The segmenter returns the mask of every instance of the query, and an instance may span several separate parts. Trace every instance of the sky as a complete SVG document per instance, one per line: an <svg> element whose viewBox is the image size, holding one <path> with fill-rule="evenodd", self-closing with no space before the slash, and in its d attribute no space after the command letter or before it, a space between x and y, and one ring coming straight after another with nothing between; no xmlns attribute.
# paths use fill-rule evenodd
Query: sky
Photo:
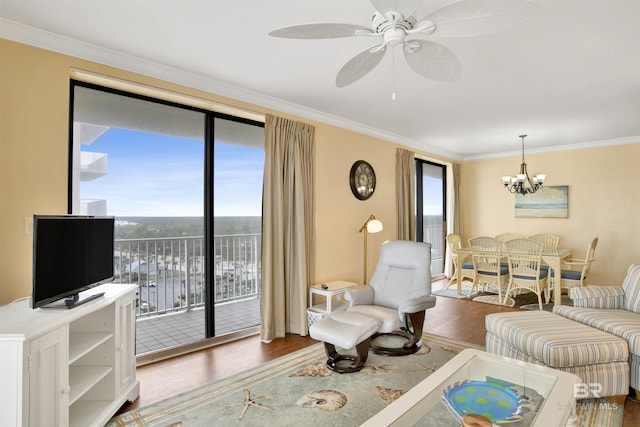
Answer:
<svg viewBox="0 0 640 427"><path fill-rule="evenodd" d="M82 198L107 199L107 215L122 216L203 216L204 141L115 128L110 128L90 145L83 145L82 150L108 154L108 174L93 181L80 183L80 193ZM261 216L262 173L265 153L260 149L220 143L214 143L214 216Z"/></svg>
<svg viewBox="0 0 640 427"><path fill-rule="evenodd" d="M107 199L107 215L119 216L203 216L203 170L204 166L203 141L115 128L110 128L90 145L83 145L82 150L108 154L108 174L93 181L80 183L81 198ZM214 216L261 216L264 153L262 149L216 142L214 146ZM425 176L423 181L426 193L434 196L438 200L441 196L441 181ZM442 214L442 206L440 202L425 199L424 215Z"/></svg>

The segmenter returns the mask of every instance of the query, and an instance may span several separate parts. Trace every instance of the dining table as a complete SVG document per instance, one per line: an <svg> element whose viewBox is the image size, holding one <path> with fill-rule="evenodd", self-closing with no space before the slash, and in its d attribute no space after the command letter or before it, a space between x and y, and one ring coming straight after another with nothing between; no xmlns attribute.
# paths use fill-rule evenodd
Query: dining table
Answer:
<svg viewBox="0 0 640 427"><path fill-rule="evenodd" d="M542 254L542 259L549 267L549 269L554 271L554 277L560 277L561 271L561 264L563 260L571 256L571 250L566 248L562 249L543 249ZM561 295L561 280L554 280L554 288L553 297L554 306L557 306L561 305L561 298L556 296ZM459 265L462 265L462 261L464 258L472 256L472 249L469 247L458 248L457 250ZM458 296L462 294L461 281L457 281L457 290ZM551 278L551 272L548 273L548 278ZM505 256L506 258L506 252L501 252Z"/></svg>

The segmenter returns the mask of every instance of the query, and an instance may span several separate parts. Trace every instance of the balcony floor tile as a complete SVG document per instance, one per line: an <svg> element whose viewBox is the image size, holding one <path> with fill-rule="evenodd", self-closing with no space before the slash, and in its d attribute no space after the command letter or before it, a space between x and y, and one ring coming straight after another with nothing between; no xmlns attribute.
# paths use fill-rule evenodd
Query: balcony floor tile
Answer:
<svg viewBox="0 0 640 427"><path fill-rule="evenodd" d="M203 308L198 308L193 310L140 318L136 321L136 354L143 354L192 343L205 337L205 321ZM216 305L214 314L216 321L215 331L217 336L260 324L260 298L252 298L252 299Z"/></svg>

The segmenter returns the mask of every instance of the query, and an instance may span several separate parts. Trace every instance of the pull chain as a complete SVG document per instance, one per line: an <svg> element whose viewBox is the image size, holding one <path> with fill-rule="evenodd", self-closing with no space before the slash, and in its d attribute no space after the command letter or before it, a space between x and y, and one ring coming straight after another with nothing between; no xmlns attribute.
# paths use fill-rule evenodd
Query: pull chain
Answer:
<svg viewBox="0 0 640 427"><path fill-rule="evenodd" d="M395 57L396 51L395 46L393 46L392 59L392 100L394 101L396 100L395 81L395 68L396 70L395 63Z"/></svg>

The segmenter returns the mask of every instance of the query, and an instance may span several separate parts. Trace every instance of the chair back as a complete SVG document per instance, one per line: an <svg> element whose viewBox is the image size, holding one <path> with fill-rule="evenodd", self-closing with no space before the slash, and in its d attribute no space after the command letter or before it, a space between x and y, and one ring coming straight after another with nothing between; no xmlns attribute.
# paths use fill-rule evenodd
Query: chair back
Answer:
<svg viewBox="0 0 640 427"><path fill-rule="evenodd" d="M469 239L469 243L471 248L475 275L477 280L481 280L484 276L499 277L503 275L501 271L501 259L504 255L503 248L503 243L495 238L488 236L480 236Z"/></svg>
<svg viewBox="0 0 640 427"><path fill-rule="evenodd" d="M543 250L557 250L559 245L560 237L552 234L543 233L541 234L536 234L528 237L529 239L541 242L543 245Z"/></svg>
<svg viewBox="0 0 640 427"><path fill-rule="evenodd" d="M586 254L586 260L591 262L595 260L594 256L596 247L598 243L598 237L594 237L591 241L588 246L588 248Z"/></svg>
<svg viewBox="0 0 640 427"><path fill-rule="evenodd" d="M446 240L448 244L453 263L456 268L458 267L458 259L457 250L461 248L461 239L459 235L451 233L447 235Z"/></svg>
<svg viewBox="0 0 640 427"><path fill-rule="evenodd" d="M541 277L540 269L541 271L543 243L541 242L529 239L513 239L505 243L508 258L509 268L509 273L513 281L520 283L523 281L539 281Z"/></svg>
<svg viewBox="0 0 640 427"><path fill-rule="evenodd" d="M501 242L505 242L509 240L521 238L526 238L526 236L522 234L518 233L508 232L510 233L504 233L496 235L495 238Z"/></svg>
<svg viewBox="0 0 640 427"><path fill-rule="evenodd" d="M426 242L418 242L405 240L385 241L381 248L378 263L369 285L374 289L374 305L396 308L411 298L431 295L431 244Z"/></svg>
<svg viewBox="0 0 640 427"><path fill-rule="evenodd" d="M446 240L452 252L453 253L455 252L453 251L461 248L461 237L457 234L452 233L447 235Z"/></svg>
<svg viewBox="0 0 640 427"><path fill-rule="evenodd" d="M595 237L590 241L586 252L584 264L582 271L581 278L581 282L583 281L590 269L592 262L595 261L594 254L595 256L595 251L598 241L598 237Z"/></svg>

